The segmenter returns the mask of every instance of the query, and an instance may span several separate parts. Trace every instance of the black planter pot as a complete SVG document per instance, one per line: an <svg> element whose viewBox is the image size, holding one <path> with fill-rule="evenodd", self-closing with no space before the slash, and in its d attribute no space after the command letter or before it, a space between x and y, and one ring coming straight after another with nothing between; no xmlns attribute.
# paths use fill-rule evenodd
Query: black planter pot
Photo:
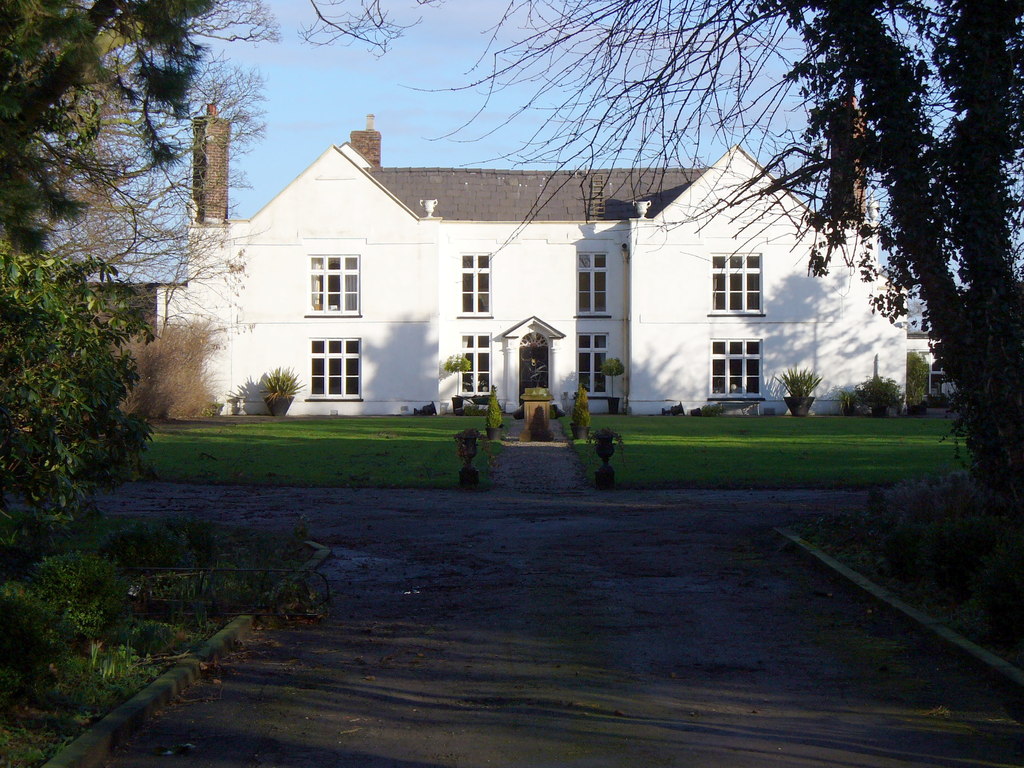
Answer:
<svg viewBox="0 0 1024 768"><path fill-rule="evenodd" d="M294 398L290 397L283 398L265 399L265 403L272 416L277 417L282 417L287 413Z"/></svg>
<svg viewBox="0 0 1024 768"><path fill-rule="evenodd" d="M491 427L487 426L486 429L486 433L487 439L493 441L502 439L501 438L502 427Z"/></svg>
<svg viewBox="0 0 1024 768"><path fill-rule="evenodd" d="M620 397L609 397L607 403L608 401L608 414L618 414L620 406Z"/></svg>
<svg viewBox="0 0 1024 768"><path fill-rule="evenodd" d="M571 424L572 435L574 440L586 440L589 434L590 427L576 424Z"/></svg>
<svg viewBox="0 0 1024 768"><path fill-rule="evenodd" d="M879 418L884 418L888 416L889 412L889 406L871 406L871 413L872 417Z"/></svg>
<svg viewBox="0 0 1024 768"><path fill-rule="evenodd" d="M815 397L785 397L784 400L792 416L797 417L804 417L808 416L811 406L814 401Z"/></svg>

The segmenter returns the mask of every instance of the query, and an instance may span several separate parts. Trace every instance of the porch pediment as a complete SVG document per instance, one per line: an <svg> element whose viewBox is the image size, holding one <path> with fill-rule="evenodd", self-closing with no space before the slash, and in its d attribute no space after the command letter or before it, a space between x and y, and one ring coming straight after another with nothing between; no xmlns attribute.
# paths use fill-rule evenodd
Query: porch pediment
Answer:
<svg viewBox="0 0 1024 768"><path fill-rule="evenodd" d="M551 325L536 316L532 316L519 322L496 336L497 340L514 339L519 338L530 333L538 333L547 338L552 340L565 338L566 335Z"/></svg>

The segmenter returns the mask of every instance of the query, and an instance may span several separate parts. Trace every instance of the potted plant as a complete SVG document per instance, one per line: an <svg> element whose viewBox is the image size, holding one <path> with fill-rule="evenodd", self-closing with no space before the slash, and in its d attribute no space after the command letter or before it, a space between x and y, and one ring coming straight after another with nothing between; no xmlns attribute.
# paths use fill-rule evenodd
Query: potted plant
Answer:
<svg viewBox="0 0 1024 768"><path fill-rule="evenodd" d="M486 432L488 440L500 440L503 416L497 396L496 387L492 385L488 401L486 417Z"/></svg>
<svg viewBox="0 0 1024 768"><path fill-rule="evenodd" d="M583 440L587 439L591 422L591 415L589 409L589 402L586 388L580 382L572 410L571 423L572 434L574 440Z"/></svg>
<svg viewBox="0 0 1024 768"><path fill-rule="evenodd" d="M784 400L792 415L802 417L807 416L814 401L813 391L821 382L822 378L810 369L789 368L775 378L788 393Z"/></svg>
<svg viewBox="0 0 1024 768"><path fill-rule="evenodd" d="M301 390L303 386L295 372L289 368L279 367L264 375L261 381L261 391L270 414L276 417L284 416L288 410L296 394Z"/></svg>
<svg viewBox="0 0 1024 768"><path fill-rule="evenodd" d="M858 402L862 403L871 409L872 415L876 417L887 417L889 407L899 407L903 400L903 393L897 382L889 378L876 375L857 385L855 392Z"/></svg>
<svg viewBox="0 0 1024 768"><path fill-rule="evenodd" d="M442 361L441 366L442 369L447 375L456 374L468 373L472 371L472 363L469 358L462 354L454 354ZM452 396L453 410L458 415L462 414L463 405L464 398L459 395Z"/></svg>
<svg viewBox="0 0 1024 768"><path fill-rule="evenodd" d="M839 403L840 411L843 416L852 416L856 415L857 397L855 391L848 389L842 389L837 392L837 399Z"/></svg>
<svg viewBox="0 0 1024 768"><path fill-rule="evenodd" d="M613 396L613 378L624 374L624 366L620 359L612 357L605 360L601 365L600 370L602 374L608 378L609 384L608 412L616 415L619 411L619 398Z"/></svg>

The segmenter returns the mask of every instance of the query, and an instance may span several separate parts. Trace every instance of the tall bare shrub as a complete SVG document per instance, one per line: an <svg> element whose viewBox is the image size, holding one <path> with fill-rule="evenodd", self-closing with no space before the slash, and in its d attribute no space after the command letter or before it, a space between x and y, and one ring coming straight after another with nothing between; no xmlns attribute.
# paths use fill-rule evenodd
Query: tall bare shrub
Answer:
<svg viewBox="0 0 1024 768"><path fill-rule="evenodd" d="M125 401L125 410L149 419L174 418L189 418L201 415L213 399L213 391L206 366L215 347L214 336L210 324L203 322L165 326L157 339L148 344L140 340L130 344L128 350L136 359L140 376L139 382Z"/></svg>

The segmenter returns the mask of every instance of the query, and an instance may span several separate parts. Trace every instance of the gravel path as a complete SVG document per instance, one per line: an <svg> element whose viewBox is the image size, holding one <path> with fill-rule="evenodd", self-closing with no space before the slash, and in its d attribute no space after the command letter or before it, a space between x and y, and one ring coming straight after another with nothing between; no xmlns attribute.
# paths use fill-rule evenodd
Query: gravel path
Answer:
<svg viewBox="0 0 1024 768"><path fill-rule="evenodd" d="M180 486L146 483L127 487L102 503L109 513L161 514L176 511L288 532L301 518L335 556L324 565L336 595L330 616L320 624L262 633L154 722L110 764L119 768L176 765L214 767L504 768L604 767L766 768L770 766L921 767L987 768L1024 765L1024 702L1019 691L1002 689L788 551L771 527L864 505L863 493L808 491L594 491L584 482L575 458L565 444L521 445L508 442L492 490L444 492ZM157 749L192 744L182 756L157 757Z"/></svg>
<svg viewBox="0 0 1024 768"><path fill-rule="evenodd" d="M554 438L553 442L534 442L524 443L519 441L523 426L522 420L514 420L504 439L504 447L493 473L493 484L496 491L542 494L579 494L589 490L590 484L584 476L583 468L576 454L569 446L560 420L552 420L551 425Z"/></svg>

